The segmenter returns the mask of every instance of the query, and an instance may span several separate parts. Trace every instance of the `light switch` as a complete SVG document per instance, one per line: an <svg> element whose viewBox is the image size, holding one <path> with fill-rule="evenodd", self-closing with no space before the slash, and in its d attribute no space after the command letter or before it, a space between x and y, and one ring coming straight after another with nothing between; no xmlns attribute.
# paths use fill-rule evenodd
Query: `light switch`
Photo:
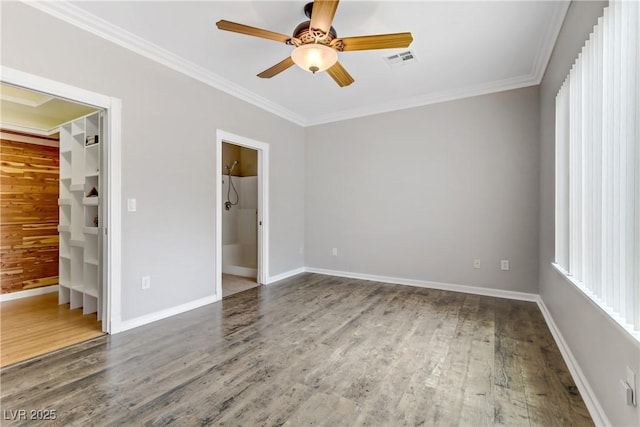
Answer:
<svg viewBox="0 0 640 427"><path fill-rule="evenodd" d="M136 199L132 198L129 198L127 201L127 205L129 213L130 212L136 212L137 208L137 206Z"/></svg>

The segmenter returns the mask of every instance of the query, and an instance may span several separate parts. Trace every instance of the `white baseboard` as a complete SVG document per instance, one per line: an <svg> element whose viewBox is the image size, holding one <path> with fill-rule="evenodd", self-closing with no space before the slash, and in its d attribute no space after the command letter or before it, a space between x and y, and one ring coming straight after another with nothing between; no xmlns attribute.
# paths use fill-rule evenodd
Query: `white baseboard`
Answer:
<svg viewBox="0 0 640 427"><path fill-rule="evenodd" d="M458 292L517 300L537 302L539 298L537 294L504 290L491 288L476 287L472 286L419 280L374 275L339 271L308 267L304 269L307 272L342 277L405 285Z"/></svg>
<svg viewBox="0 0 640 427"><path fill-rule="evenodd" d="M220 300L214 296L209 296L174 307L145 315L136 318L112 323L112 329L111 334L121 332L151 323L160 320L188 311L216 302ZM282 273L278 275L269 277L267 284L269 284L305 272L305 267Z"/></svg>
<svg viewBox="0 0 640 427"><path fill-rule="evenodd" d="M286 279L305 272L307 271L305 267L300 267L300 268L292 270L272 276L269 277L266 284L270 284L278 281Z"/></svg>
<svg viewBox="0 0 640 427"><path fill-rule="evenodd" d="M572 353L569 346L564 339L552 316L541 297L538 295L537 304L541 311L568 368L575 383L596 426L609 426L611 425L604 411Z"/></svg>
<svg viewBox="0 0 640 427"><path fill-rule="evenodd" d="M8 301L49 293L58 292L58 285L53 285L32 289L8 293L0 295L0 302Z"/></svg>
<svg viewBox="0 0 640 427"><path fill-rule="evenodd" d="M209 296L177 306L155 312L132 319L116 322L112 326L112 333L121 332L141 326L179 314L219 301L219 299L214 296Z"/></svg>
<svg viewBox="0 0 640 427"><path fill-rule="evenodd" d="M243 277L247 277L256 278L257 276L257 268L252 268L230 265L222 265L222 274L229 274Z"/></svg>

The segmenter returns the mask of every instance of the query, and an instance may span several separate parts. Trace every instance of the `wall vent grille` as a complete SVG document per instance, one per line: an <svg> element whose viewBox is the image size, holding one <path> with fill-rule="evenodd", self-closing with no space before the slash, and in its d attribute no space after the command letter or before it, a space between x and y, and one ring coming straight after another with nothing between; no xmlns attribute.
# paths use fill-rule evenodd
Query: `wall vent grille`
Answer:
<svg viewBox="0 0 640 427"><path fill-rule="evenodd" d="M406 65L413 63L417 61L415 54L411 50L407 50L384 58L386 62L387 62L389 66L393 68Z"/></svg>

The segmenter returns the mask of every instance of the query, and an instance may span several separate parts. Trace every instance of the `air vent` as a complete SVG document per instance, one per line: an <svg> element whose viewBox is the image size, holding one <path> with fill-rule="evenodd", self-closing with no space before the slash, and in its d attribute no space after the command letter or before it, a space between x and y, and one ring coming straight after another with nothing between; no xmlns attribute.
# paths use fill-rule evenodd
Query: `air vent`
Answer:
<svg viewBox="0 0 640 427"><path fill-rule="evenodd" d="M393 68L405 65L416 62L417 60L415 55L412 51L408 50L400 53L385 57L385 61L387 62L389 66Z"/></svg>

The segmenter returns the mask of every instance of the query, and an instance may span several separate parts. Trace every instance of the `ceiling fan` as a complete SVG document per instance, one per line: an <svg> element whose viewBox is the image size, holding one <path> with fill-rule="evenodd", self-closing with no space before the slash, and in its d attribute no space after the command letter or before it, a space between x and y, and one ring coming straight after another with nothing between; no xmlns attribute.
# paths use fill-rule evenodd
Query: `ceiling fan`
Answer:
<svg viewBox="0 0 640 427"><path fill-rule="evenodd" d="M295 47L290 56L282 61L258 74L262 78L270 78L296 64L305 70L313 73L326 71L340 87L348 86L355 81L338 60L338 52L362 50L397 48L407 48L413 40L411 32L339 38L335 30L331 25L338 6L339 0L316 0L305 5L304 9L305 15L311 19L300 24L295 28L292 36L282 34L225 20L219 20L216 24L219 29L282 42Z"/></svg>

